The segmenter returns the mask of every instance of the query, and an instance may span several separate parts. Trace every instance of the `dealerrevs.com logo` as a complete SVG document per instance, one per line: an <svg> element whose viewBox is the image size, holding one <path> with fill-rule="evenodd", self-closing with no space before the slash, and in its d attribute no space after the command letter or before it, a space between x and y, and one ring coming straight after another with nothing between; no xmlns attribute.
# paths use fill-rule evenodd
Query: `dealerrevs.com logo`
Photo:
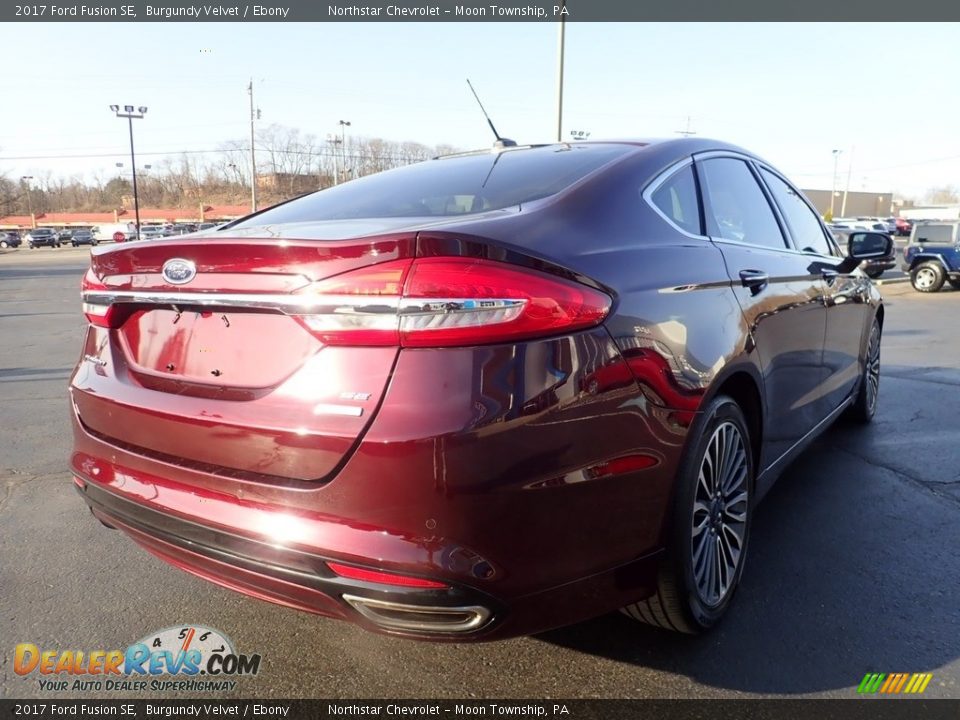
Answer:
<svg viewBox="0 0 960 720"><path fill-rule="evenodd" d="M237 654L232 643L223 633L211 628L195 625L183 625L166 628L145 637L122 650L80 650L42 649L34 643L21 643L15 646L13 667L16 674L23 676L37 675L39 689L47 691L199 691L204 692L233 690L238 682L233 677L257 675L260 668L261 654Z"/></svg>

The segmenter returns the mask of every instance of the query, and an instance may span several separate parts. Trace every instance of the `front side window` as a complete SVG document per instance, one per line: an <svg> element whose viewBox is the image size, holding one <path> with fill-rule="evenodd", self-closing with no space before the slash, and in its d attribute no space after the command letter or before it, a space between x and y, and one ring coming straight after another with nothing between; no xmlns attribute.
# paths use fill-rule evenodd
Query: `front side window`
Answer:
<svg viewBox="0 0 960 720"><path fill-rule="evenodd" d="M744 161L733 158L711 158L698 164L702 185L707 232L710 236L781 250L786 248L786 243L779 225L767 199L753 174Z"/></svg>
<svg viewBox="0 0 960 720"><path fill-rule="evenodd" d="M762 167L762 174L785 218L797 249L822 255L833 255L833 251L828 241L818 218L798 192L778 176ZM886 230L881 224L879 228Z"/></svg>
<svg viewBox="0 0 960 720"><path fill-rule="evenodd" d="M690 234L701 235L700 212L695 179L692 165L688 165L672 175L655 190L650 197L654 205L674 224Z"/></svg>

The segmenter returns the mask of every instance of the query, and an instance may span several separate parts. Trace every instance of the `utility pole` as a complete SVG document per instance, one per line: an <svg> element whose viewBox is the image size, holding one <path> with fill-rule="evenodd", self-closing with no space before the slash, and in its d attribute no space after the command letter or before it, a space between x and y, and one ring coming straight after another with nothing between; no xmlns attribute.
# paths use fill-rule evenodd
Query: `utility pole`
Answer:
<svg viewBox="0 0 960 720"><path fill-rule="evenodd" d="M556 142L563 142L562 131L563 109L564 54L565 48L565 18L566 0L562 0L561 7L561 16L559 24L558 47L557 80L556 135Z"/></svg>
<svg viewBox="0 0 960 720"><path fill-rule="evenodd" d="M688 115L686 119L686 129L682 130L674 131L678 134L682 135L686 137L697 134L696 132L691 130L691 117Z"/></svg>
<svg viewBox="0 0 960 720"><path fill-rule="evenodd" d="M255 120L260 118L260 113L259 109L255 110L253 90L253 82L251 77L248 87L250 114L250 141L251 145L250 150L251 180L251 212L257 212L257 174L255 156Z"/></svg>
<svg viewBox="0 0 960 720"><path fill-rule="evenodd" d="M854 147L851 147L846 184L843 196L841 210L841 217L845 217L846 213L847 199L851 181Z"/></svg>

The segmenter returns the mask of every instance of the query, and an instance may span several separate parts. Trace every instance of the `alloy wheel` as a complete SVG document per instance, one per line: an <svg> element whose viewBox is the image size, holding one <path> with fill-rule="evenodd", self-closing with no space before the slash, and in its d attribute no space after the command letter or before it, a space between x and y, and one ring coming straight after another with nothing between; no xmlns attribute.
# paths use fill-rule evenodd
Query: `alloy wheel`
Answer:
<svg viewBox="0 0 960 720"><path fill-rule="evenodd" d="M865 387L867 407L871 415L875 409L878 397L880 373L880 332L879 327L875 324L872 328L867 352L866 369L866 380Z"/></svg>
<svg viewBox="0 0 960 720"><path fill-rule="evenodd" d="M931 287L935 284L937 276L935 272L930 268L922 267L916 271L915 281L918 288L926 289Z"/></svg>
<svg viewBox="0 0 960 720"><path fill-rule="evenodd" d="M691 548L694 579L700 599L708 606L715 607L721 603L734 585L744 553L749 496L748 485L749 466L744 439L738 427L730 422L724 422L716 428L709 440L701 462L693 508Z"/></svg>

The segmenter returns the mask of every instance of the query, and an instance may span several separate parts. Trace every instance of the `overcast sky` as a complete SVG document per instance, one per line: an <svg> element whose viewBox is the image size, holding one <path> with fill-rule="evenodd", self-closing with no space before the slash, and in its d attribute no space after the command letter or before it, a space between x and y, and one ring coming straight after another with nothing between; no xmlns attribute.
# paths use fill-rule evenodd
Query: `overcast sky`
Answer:
<svg viewBox="0 0 960 720"><path fill-rule="evenodd" d="M0 172L10 176L115 174L115 162L129 162L127 127L107 109L112 103L149 106L147 117L135 125L137 149L146 164L186 151L208 151L248 133L246 83L253 77L263 122L292 126L321 137L338 130L338 119L350 120L352 134L470 149L489 146L492 137L463 79L470 77L500 132L523 143L554 140L557 27L551 23L336 23L322 24L242 23L8 24L0 86L4 103L0 132ZM572 129L589 131L592 138L673 136L688 125L699 135L734 142L767 158L805 188L830 189L834 164L832 150L840 148L839 189L845 185L852 157L851 189L922 195L929 187L960 183L960 114L958 28L957 24L671 24L571 23L567 25L564 136Z"/></svg>

